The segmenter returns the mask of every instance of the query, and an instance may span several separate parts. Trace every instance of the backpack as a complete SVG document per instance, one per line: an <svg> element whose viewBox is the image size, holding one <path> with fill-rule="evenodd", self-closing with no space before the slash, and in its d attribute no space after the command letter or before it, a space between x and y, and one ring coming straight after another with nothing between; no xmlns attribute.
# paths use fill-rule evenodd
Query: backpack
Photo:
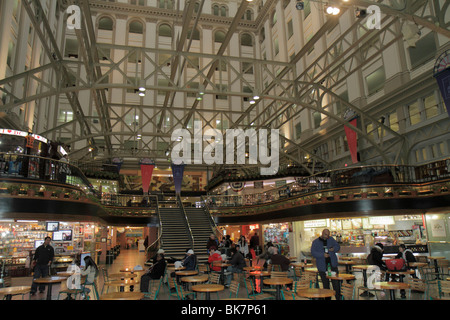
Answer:
<svg viewBox="0 0 450 320"><path fill-rule="evenodd" d="M385 261L387 269L391 271L398 271L406 269L405 261L402 259L390 259Z"/></svg>

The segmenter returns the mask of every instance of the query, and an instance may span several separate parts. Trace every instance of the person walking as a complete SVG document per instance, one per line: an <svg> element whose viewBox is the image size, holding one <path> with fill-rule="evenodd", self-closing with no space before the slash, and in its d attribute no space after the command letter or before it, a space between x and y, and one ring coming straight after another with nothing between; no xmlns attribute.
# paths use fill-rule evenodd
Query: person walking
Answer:
<svg viewBox="0 0 450 320"><path fill-rule="evenodd" d="M340 246L334 238L330 237L330 232L328 229L324 229L321 236L316 239L312 242L311 251L312 256L316 259L316 263L323 286L324 289L330 289L329 279L327 279L327 269L331 269L332 272L336 272L338 275L338 261L336 253L340 251ZM335 280L332 280L333 289L336 293L336 299L339 299L338 294L340 291L339 285L339 281Z"/></svg>
<svg viewBox="0 0 450 320"><path fill-rule="evenodd" d="M34 257L32 263L32 268L34 272L33 279L33 282L31 287L30 294L33 295L36 293L38 287L34 280L42 277L44 278L49 276L49 269L54 257L54 248L50 245L51 241L51 237L46 237L43 244L36 249ZM45 285L40 283L39 288L39 292L43 293L45 289Z"/></svg>

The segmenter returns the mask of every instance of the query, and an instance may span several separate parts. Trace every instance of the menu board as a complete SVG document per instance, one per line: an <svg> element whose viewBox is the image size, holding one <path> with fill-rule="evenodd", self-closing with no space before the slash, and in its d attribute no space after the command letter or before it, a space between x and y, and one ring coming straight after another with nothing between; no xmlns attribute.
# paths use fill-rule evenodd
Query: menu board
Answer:
<svg viewBox="0 0 450 320"><path fill-rule="evenodd" d="M351 219L352 227L354 229L361 229L362 227L362 219L358 218L360 219Z"/></svg>
<svg viewBox="0 0 450 320"><path fill-rule="evenodd" d="M345 230L352 230L352 221L349 219L345 219L343 220L342 221L342 229Z"/></svg>
<svg viewBox="0 0 450 320"><path fill-rule="evenodd" d="M370 223L368 218L364 218L362 219L363 229L373 229L373 225L371 224Z"/></svg>
<svg viewBox="0 0 450 320"><path fill-rule="evenodd" d="M342 220L340 219L331 219L331 229L334 230L342 230Z"/></svg>

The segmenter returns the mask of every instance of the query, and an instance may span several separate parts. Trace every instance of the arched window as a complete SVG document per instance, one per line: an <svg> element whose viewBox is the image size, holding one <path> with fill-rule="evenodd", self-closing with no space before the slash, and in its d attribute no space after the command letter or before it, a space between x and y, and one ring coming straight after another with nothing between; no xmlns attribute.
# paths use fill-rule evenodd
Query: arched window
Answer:
<svg viewBox="0 0 450 320"><path fill-rule="evenodd" d="M216 3L214 6L213 4L212 10L213 8L212 12L213 10L213 15L218 16L219 16L219 7Z"/></svg>
<svg viewBox="0 0 450 320"><path fill-rule="evenodd" d="M227 11L228 11L226 6L221 6L220 9L220 16L225 17L227 16Z"/></svg>
<svg viewBox="0 0 450 320"><path fill-rule="evenodd" d="M192 40L200 40L200 33L198 29L195 29L192 36ZM192 30L191 28L188 32L188 35L187 36L189 40L191 38Z"/></svg>
<svg viewBox="0 0 450 320"><path fill-rule="evenodd" d="M240 42L242 46L248 46L252 47L253 45L253 39L251 35L247 33L243 33L241 36L241 40Z"/></svg>
<svg viewBox="0 0 450 320"><path fill-rule="evenodd" d="M221 43L223 43L224 40L226 35L225 36L225 32L221 31L216 31L214 34L214 42Z"/></svg>
<svg viewBox="0 0 450 320"><path fill-rule="evenodd" d="M161 24L159 27L158 31L158 35L164 37L172 37L172 27L170 25L166 24Z"/></svg>
<svg viewBox="0 0 450 320"><path fill-rule="evenodd" d="M98 23L98 29L101 30L108 30L112 31L113 29L113 21L111 18L107 17L101 17Z"/></svg>
<svg viewBox="0 0 450 320"><path fill-rule="evenodd" d="M252 10L246 10L245 17L246 20L251 20L249 21L253 20L253 14Z"/></svg>
<svg viewBox="0 0 450 320"><path fill-rule="evenodd" d="M132 21L129 25L129 31L130 33L143 34L143 24L141 22L137 21Z"/></svg>

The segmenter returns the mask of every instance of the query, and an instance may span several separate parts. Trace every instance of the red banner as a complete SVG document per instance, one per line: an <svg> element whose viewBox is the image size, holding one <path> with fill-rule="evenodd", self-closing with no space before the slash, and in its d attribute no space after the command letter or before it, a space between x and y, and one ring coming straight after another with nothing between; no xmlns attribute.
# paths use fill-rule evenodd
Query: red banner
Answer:
<svg viewBox="0 0 450 320"><path fill-rule="evenodd" d="M358 162L357 155L357 133L349 127L345 126L345 131L349 148L351 155L352 160L353 164ZM350 123L350 124L356 127L357 125L357 120L356 118L348 122Z"/></svg>
<svg viewBox="0 0 450 320"><path fill-rule="evenodd" d="M142 185L144 195L147 195L148 193L149 188L154 166L153 164L141 164Z"/></svg>

